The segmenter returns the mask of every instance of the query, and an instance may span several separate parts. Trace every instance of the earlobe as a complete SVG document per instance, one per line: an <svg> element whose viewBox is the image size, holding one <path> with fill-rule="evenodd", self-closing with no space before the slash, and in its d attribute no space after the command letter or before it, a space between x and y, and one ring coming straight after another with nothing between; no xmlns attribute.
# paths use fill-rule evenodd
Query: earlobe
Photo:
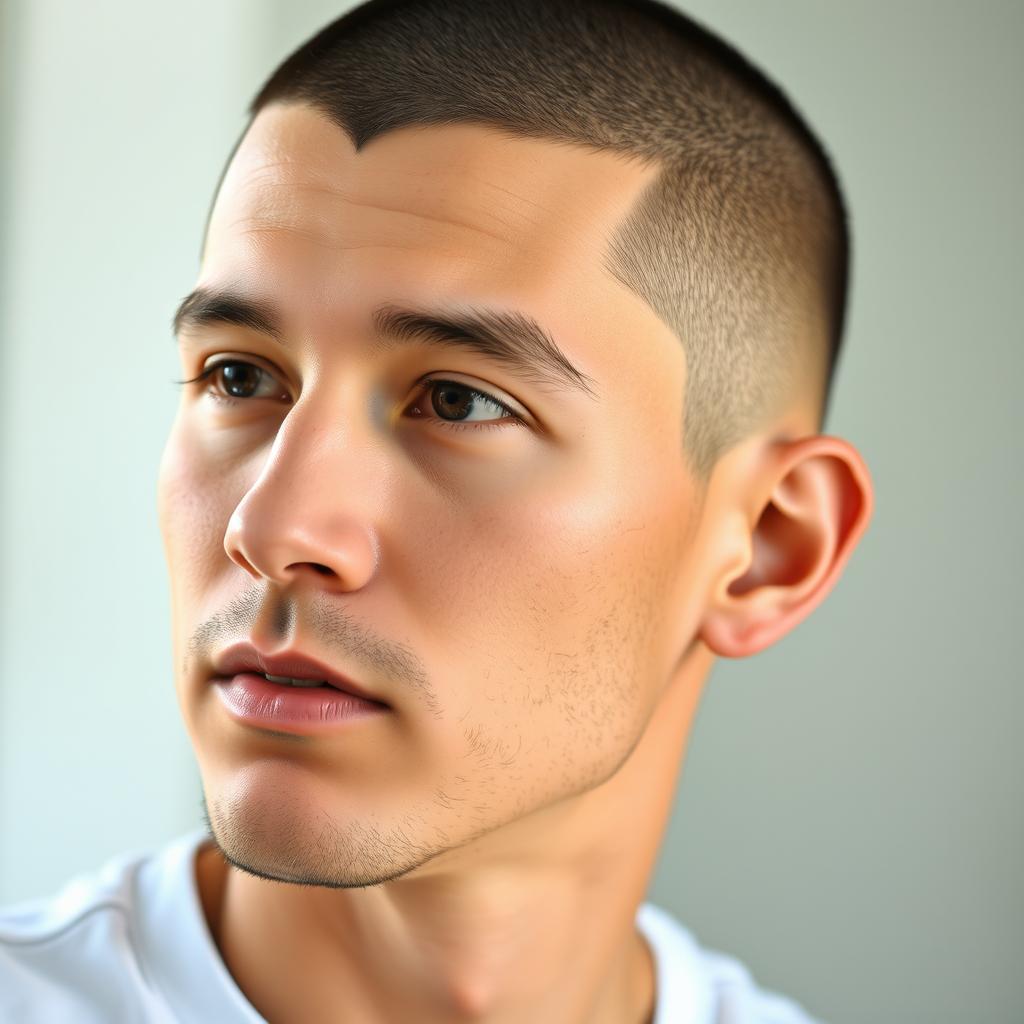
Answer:
<svg viewBox="0 0 1024 1024"><path fill-rule="evenodd" d="M867 469L857 450L840 438L818 435L787 444L783 459L776 463L775 483L749 536L750 563L738 574L724 575L716 586L698 635L719 656L738 658L757 653L777 641L811 613L835 585L856 544L867 528L873 508L873 490Z"/></svg>

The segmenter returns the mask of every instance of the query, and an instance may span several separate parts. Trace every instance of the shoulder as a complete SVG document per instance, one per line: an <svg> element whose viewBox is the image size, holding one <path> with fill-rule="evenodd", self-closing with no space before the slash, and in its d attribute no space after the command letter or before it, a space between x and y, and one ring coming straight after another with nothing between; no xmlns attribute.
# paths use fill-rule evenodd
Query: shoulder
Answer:
<svg viewBox="0 0 1024 1024"><path fill-rule="evenodd" d="M675 1024L676 1020L698 1021L702 1024L823 1024L822 1020L811 1016L795 999L760 986L747 966L731 955L701 946L692 933L665 909L645 902L638 910L637 923L648 939L655 957L657 973L657 1000L654 1024Z"/></svg>
<svg viewBox="0 0 1024 1024"><path fill-rule="evenodd" d="M714 1020L723 1024L794 1024L823 1024L818 1018L812 1016L793 998L760 986L744 964L730 955L712 950L702 949L701 953L712 991L717 1014Z"/></svg>
<svg viewBox="0 0 1024 1024"><path fill-rule="evenodd" d="M131 851L110 859L99 869L74 876L51 896L0 906L0 1020L16 1020L25 1024L67 1020L84 1024L133 1019L166 1021L139 950L137 913L143 868L161 864L157 856Z"/></svg>

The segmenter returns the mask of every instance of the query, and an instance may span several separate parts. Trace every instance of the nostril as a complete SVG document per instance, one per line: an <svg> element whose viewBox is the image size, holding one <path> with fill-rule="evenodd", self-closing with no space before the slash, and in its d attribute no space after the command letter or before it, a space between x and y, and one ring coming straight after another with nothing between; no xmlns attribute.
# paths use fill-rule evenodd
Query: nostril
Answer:
<svg viewBox="0 0 1024 1024"><path fill-rule="evenodd" d="M260 578L261 574L251 562L238 550L229 551L229 555L235 563L239 565L244 570L256 579Z"/></svg>
<svg viewBox="0 0 1024 1024"><path fill-rule="evenodd" d="M338 573L328 565L321 563L309 561L291 562L282 568L275 576L266 578L272 578L283 584L288 584L311 572L321 576L329 577L333 580L338 580Z"/></svg>

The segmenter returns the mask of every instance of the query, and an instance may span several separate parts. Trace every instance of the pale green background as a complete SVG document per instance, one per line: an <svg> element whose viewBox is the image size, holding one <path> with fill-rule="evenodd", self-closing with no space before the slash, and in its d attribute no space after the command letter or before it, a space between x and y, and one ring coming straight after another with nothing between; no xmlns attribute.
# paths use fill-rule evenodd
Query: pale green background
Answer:
<svg viewBox="0 0 1024 1024"><path fill-rule="evenodd" d="M686 8L742 48L788 90L833 151L852 205L855 242L852 315L827 432L848 438L863 454L877 486L876 517L835 591L805 624L755 659L719 662L704 699L650 898L674 911L706 945L738 955L762 985L791 995L828 1022L1022 1022L1024 1018L1024 830L1022 826L1024 683L1012 633L1021 618L1022 424L1021 406L1022 60L1024 9L1020 3L697 1ZM216 177L243 121L244 105L275 61L345 6L320 0L90 0L9 0L2 13L0 300L3 493L0 563L0 903L47 893L67 877L125 849L154 845L200 823L198 775L172 692L167 584L155 515L155 472L177 399L169 314L193 281L202 222Z"/></svg>

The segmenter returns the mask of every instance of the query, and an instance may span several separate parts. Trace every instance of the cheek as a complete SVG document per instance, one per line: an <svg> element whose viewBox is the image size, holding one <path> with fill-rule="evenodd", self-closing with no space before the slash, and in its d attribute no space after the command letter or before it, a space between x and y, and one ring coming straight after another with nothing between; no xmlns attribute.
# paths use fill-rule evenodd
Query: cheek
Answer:
<svg viewBox="0 0 1024 1024"><path fill-rule="evenodd" d="M210 477L208 461L198 457L185 429L177 423L172 429L161 460L157 488L158 516L172 591L176 597L201 596L225 556L223 542L231 509L227 485L222 477Z"/></svg>
<svg viewBox="0 0 1024 1024"><path fill-rule="evenodd" d="M532 719L569 701L575 706L603 700L634 709L646 699L636 691L654 672L656 652L651 640L663 622L680 496L667 494L663 477L659 494L650 469L615 465L605 450L596 460L553 458L547 470L493 482L486 499L468 500L426 544L423 537L396 555L397 585L414 608L431 612L419 620L427 645L463 666L473 666L473 677L462 680L468 698L483 693L496 708L518 702ZM412 539L406 527L393 535Z"/></svg>

